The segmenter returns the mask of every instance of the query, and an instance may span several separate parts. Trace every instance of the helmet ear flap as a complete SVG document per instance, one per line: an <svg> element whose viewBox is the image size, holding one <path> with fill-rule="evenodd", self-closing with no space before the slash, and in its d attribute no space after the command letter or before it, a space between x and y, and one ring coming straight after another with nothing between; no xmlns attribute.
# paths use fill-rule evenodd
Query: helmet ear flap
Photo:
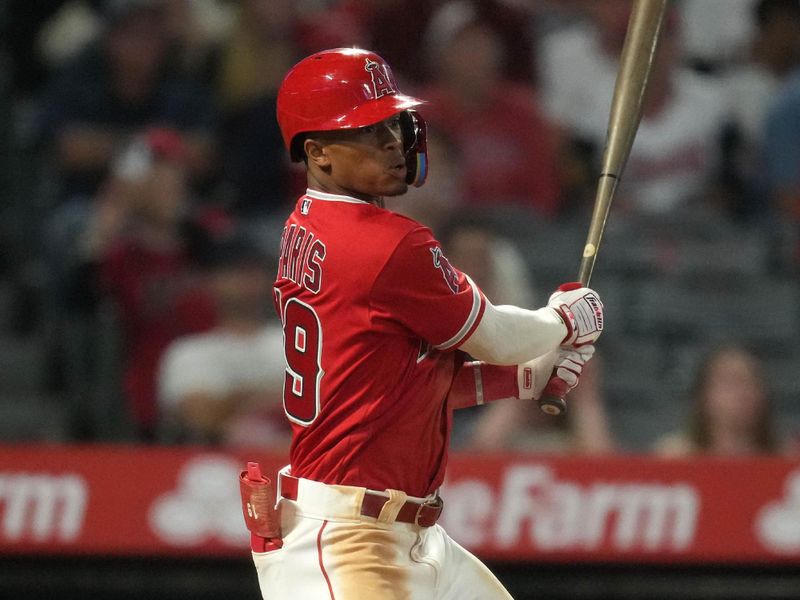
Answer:
<svg viewBox="0 0 800 600"><path fill-rule="evenodd" d="M427 176L428 168L426 128L426 122L416 110L405 110L400 115L400 120L407 171L405 182L417 188L423 185Z"/></svg>

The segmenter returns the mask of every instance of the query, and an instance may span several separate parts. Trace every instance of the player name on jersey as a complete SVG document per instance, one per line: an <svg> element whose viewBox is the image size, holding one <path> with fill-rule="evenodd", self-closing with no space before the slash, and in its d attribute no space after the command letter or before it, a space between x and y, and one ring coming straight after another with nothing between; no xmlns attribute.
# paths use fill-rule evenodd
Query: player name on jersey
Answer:
<svg viewBox="0 0 800 600"><path fill-rule="evenodd" d="M281 239L278 277L288 279L300 286L315 294L320 291L322 280L322 265L326 255L326 244L305 227L292 224L284 228Z"/></svg>

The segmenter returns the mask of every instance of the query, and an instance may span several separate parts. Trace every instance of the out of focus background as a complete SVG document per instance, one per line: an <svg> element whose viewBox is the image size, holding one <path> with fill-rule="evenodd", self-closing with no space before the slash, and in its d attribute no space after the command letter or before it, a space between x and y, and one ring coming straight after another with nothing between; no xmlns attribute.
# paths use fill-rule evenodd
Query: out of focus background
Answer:
<svg viewBox="0 0 800 600"><path fill-rule="evenodd" d="M82 519L53 546L44 522L66 511L57 492L49 518L23 502L37 495L16 478L39 467L67 474L93 463L97 480L78 494L92 516L94 486L114 488L140 459L141 482L161 467L170 486L181 472L196 497L211 494L203 479L226 471L223 456L285 456L289 432L282 412L282 333L270 300L280 230L306 182L303 169L289 162L275 119L275 95L286 70L306 55L329 47L367 47L388 59L403 91L426 99L431 171L427 184L387 203L433 228L451 262L471 275L494 303L541 307L555 286L576 274L593 201L613 88L631 0L6 0L0 3L0 458L0 554L0 594L10 598L119 596L128 588L141 597L257 597L255 577L236 532L226 550L168 532L136 543L82 535ZM546 545L534 522L526 542L476 535L471 519L449 525L494 566L518 598L791 598L800 586L800 475L794 475L800 453L800 3L796 0L674 0L670 4L637 139L612 210L592 283L606 302L607 328L563 419L545 417L529 404L507 402L457 413L452 443L455 476L478 478L500 495L492 461L501 452L523 465L545 464L586 493L580 514L594 514L597 486L624 479L629 459L635 484L696 485L697 511L688 518L708 546L686 539L664 549L652 540L626 546L622 512L609 542ZM747 510L783 500L790 516L758 529L708 501L704 493L729 503L741 487L762 494ZM197 457L218 457L198 470L180 465ZM108 532L137 507L96 526ZM177 504L162 519L179 520ZM523 494L507 506L530 505Z"/></svg>

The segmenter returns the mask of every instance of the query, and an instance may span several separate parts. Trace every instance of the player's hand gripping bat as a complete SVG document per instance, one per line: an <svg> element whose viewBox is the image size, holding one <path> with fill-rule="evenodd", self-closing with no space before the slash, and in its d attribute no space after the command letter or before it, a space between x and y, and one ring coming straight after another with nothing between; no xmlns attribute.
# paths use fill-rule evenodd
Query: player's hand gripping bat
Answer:
<svg viewBox="0 0 800 600"><path fill-rule="evenodd" d="M628 157L640 122L645 91L652 67L666 7L668 0L634 0L620 61L609 119L601 172L590 226L579 269L578 280L585 286L589 285L598 250L614 194ZM566 384L553 375L539 400L540 409L549 414L560 415L566 408L565 398L567 390Z"/></svg>

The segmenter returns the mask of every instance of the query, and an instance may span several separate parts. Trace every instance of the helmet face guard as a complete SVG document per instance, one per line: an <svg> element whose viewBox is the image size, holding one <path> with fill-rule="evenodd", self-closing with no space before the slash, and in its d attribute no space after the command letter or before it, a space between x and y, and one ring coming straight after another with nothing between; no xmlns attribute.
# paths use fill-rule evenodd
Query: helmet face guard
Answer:
<svg viewBox="0 0 800 600"><path fill-rule="evenodd" d="M419 186L423 184L427 173L426 134L425 122L417 112L410 109L422 104L421 100L400 93L389 65L379 55L362 49L340 48L317 53L306 58L292 68L284 79L278 92L277 115L285 145L294 161L302 160L301 136L308 133L365 127L400 113L407 170L406 182L410 185Z"/></svg>
<svg viewBox="0 0 800 600"><path fill-rule="evenodd" d="M422 186L426 179L428 169L426 123L419 113L415 110L410 109L401 113L400 119L407 173L405 179L407 184L417 187Z"/></svg>

